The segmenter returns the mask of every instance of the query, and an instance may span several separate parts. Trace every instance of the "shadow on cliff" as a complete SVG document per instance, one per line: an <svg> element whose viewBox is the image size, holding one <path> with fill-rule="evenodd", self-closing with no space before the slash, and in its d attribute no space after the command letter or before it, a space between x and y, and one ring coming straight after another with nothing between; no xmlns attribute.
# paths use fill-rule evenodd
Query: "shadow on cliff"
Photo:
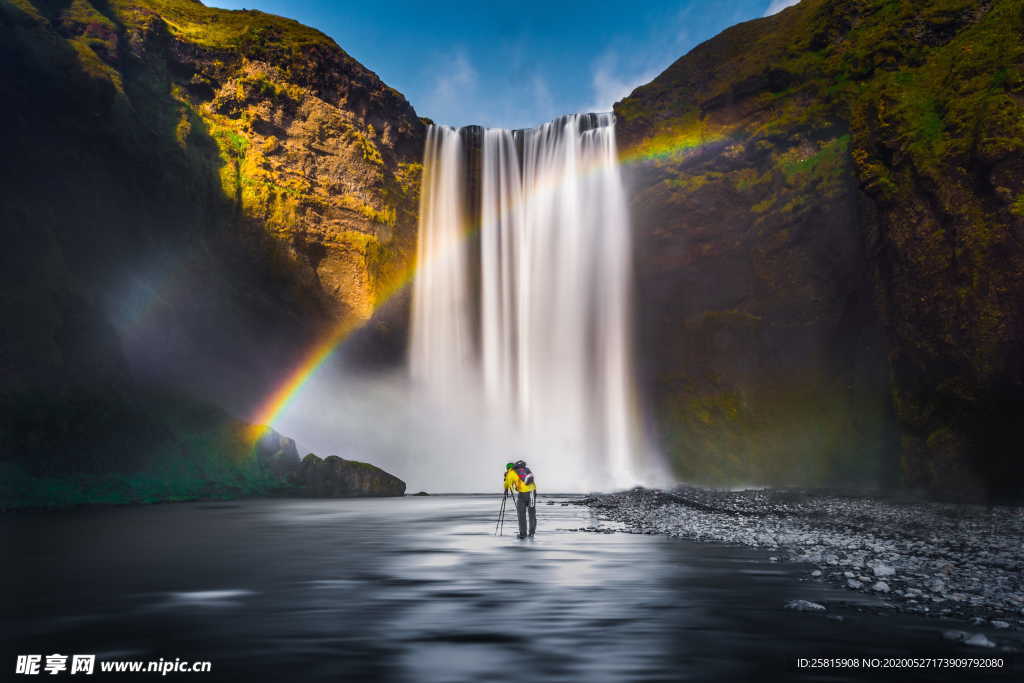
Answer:
<svg viewBox="0 0 1024 683"><path fill-rule="evenodd" d="M304 348L327 321L316 294L291 272L287 258L271 240L238 219L237 203L221 191L220 174L225 160L201 119L190 113L186 134L182 134L181 102L171 97L172 71L183 65L164 60L170 38L161 22L155 22L143 45L101 54L106 61L90 64L77 53L78 28L56 21L62 2L37 5L54 24L6 3L0 13L0 89L7 103L0 120L4 161L0 165L5 233L2 265L4 329L3 335L2 460L31 472L52 475L140 470L176 453L208 449L195 443L237 431L238 422L227 414L247 415L294 359L294 348ZM120 26L106 43L128 40Z"/></svg>

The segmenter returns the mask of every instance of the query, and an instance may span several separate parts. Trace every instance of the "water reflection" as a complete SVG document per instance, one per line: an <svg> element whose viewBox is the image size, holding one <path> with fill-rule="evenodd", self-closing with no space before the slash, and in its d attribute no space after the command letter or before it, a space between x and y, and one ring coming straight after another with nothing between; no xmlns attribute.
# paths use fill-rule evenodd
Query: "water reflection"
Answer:
<svg viewBox="0 0 1024 683"><path fill-rule="evenodd" d="M3 589L12 599L4 606L5 656L29 652L135 652L134 657L208 659L215 663L208 681L237 679L446 681L563 680L567 681L738 680L762 671L793 679L817 680L815 672L795 670L795 657L979 654L941 640L942 621L849 612L846 623L781 609L786 600L801 598L834 604L851 596L797 578L806 575L787 565L770 565L755 551L647 536L569 532L598 523L589 511L575 506L541 505L539 534L533 542L493 536L496 497L451 496L359 501L247 501L231 507L182 504L61 514L14 515L0 521L13 553L5 568ZM856 676L832 671L831 680L856 680Z"/></svg>

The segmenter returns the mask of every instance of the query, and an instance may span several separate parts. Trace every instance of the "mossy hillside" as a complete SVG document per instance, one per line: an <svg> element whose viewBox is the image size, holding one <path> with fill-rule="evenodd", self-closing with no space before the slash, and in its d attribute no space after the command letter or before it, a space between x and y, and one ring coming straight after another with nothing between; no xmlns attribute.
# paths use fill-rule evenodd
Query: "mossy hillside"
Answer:
<svg viewBox="0 0 1024 683"><path fill-rule="evenodd" d="M733 246L760 233L765 243L745 254L761 283L752 292L778 291L797 311L823 299L819 285L780 291L777 283L800 278L805 260L791 242L808 227L806 218L842 197L866 193L872 205L859 218L871 288L850 294L873 300L889 335L890 393L901 398L892 404L903 426L903 463L927 458L933 443L937 458L959 462L959 467L905 466L908 483L953 491L968 476L979 491L1014 469L1005 456L1008 415L1022 388L1019 359L1022 291L1021 222L1016 212L1024 176L1021 102L1023 9L1015 2L872 0L806 0L773 17L740 25L703 44L617 106L625 158L642 158L641 194L662 234L689 243L685 264L713 263ZM715 201L720 221L717 231L701 221L699 202ZM930 435L948 427L957 439L933 439ZM732 215L733 202L748 208L747 218ZM758 302L749 298L740 304L758 314ZM842 257L836 252L813 255L813 259ZM761 268L757 262L770 253L777 254Z"/></svg>
<svg viewBox="0 0 1024 683"><path fill-rule="evenodd" d="M258 457L251 425L231 418L224 411L184 396L142 390L126 402L110 396L72 397L56 405L52 396L38 396L34 402L22 395L16 403L5 405L0 429L14 454L35 450L36 457L30 460L14 457L0 458L0 510L92 504L115 504L169 502L202 498L231 498L268 493L283 487L282 479L271 470L266 459ZM83 426L103 431L97 434L83 433ZM37 448L49 441L53 448ZM91 413L93 419L81 419Z"/></svg>
<svg viewBox="0 0 1024 683"><path fill-rule="evenodd" d="M251 12L241 16L189 3L114 3L0 1L0 94L13 105L3 112L5 202L0 203L0 220L8 231L1 306L7 319L21 322L2 341L3 356L15 359L0 391L3 461L31 476L100 478L169 468L167 476L182 484L174 497L236 475L170 476L176 465L150 458L168 452L193 468L216 467L218 443L230 443L232 419L224 415L202 429L169 428L155 397L173 386L184 406L198 395L245 416L281 381L280 368L291 366L340 316L363 319L404 269L413 235L420 120L395 92L329 42L289 22ZM188 42L203 22L188 17L224 15L235 28L208 41ZM256 40L244 39L243 27L272 26L271 36ZM131 499L152 497L140 483ZM177 8L186 14L166 20L164 15ZM48 463L46 471L34 471L34 464Z"/></svg>
<svg viewBox="0 0 1024 683"><path fill-rule="evenodd" d="M366 261L319 271L320 260L307 249L348 243L343 234L359 230L390 246L388 256L408 262L413 252L415 202L395 175L399 165L417 160L422 125L400 95L383 84L321 33L290 20L255 11L227 12L187 0L114 1L99 11L86 0L77 0L66 7L41 2L33 14L54 26L75 50L82 70L92 78L105 79L126 102L126 108L140 110L166 129L168 113L152 105L170 96L177 103L173 137L187 157L208 157L205 145L211 137L218 149L220 186L226 198L237 205L237 215L253 231L277 238L294 271L307 271L309 281L321 281L326 299L333 302L336 316L366 319L394 283L377 281ZM137 80L126 95L124 81L127 73ZM359 252L346 250L351 258L361 259Z"/></svg>

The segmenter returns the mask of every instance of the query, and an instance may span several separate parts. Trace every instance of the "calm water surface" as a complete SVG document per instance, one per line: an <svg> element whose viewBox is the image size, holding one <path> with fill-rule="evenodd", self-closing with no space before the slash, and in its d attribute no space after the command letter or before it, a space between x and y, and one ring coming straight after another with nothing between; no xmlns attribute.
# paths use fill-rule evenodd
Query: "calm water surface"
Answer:
<svg viewBox="0 0 1024 683"><path fill-rule="evenodd" d="M870 610L871 599L806 581L808 567L770 564L762 551L649 536L573 532L598 523L588 509L541 498L539 535L532 542L493 536L497 496L436 496L373 500L256 500L226 503L190 503L52 513L16 513L0 517L6 552L3 571L4 667L13 672L15 653L96 653L99 658L212 660L213 672L169 677L196 680L563 681L866 680L865 672L797 670L797 657L1003 656L1009 665L1001 673L948 675L949 680L1021 680L1020 655L955 645L941 639L941 630L964 625ZM844 621L781 609L795 597L834 603L829 614L845 616ZM902 671L897 680L936 680L941 673Z"/></svg>

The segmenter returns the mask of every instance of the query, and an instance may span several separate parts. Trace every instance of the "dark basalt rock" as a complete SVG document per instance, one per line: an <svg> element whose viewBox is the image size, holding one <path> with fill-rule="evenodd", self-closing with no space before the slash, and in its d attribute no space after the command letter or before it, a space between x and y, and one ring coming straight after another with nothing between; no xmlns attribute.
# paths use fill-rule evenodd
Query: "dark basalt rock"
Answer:
<svg viewBox="0 0 1024 683"><path fill-rule="evenodd" d="M255 456L260 463L266 467L278 478L285 479L297 470L300 464L300 458L294 440L279 434L270 428L257 442L254 449Z"/></svg>
<svg viewBox="0 0 1024 683"><path fill-rule="evenodd" d="M296 492L304 496L333 498L350 497L371 497L404 496L406 487L405 482L373 465L366 463L344 459L336 455L331 455L323 459L311 453L304 457L290 480L296 488Z"/></svg>
<svg viewBox="0 0 1024 683"><path fill-rule="evenodd" d="M897 3L884 0L806 0L773 16L736 25L699 46L614 107L636 230L638 349L663 447L683 480L720 484L900 485L956 500L1020 499L1023 473L1018 426L1024 403L1024 122L1020 2L1003 0Z"/></svg>

